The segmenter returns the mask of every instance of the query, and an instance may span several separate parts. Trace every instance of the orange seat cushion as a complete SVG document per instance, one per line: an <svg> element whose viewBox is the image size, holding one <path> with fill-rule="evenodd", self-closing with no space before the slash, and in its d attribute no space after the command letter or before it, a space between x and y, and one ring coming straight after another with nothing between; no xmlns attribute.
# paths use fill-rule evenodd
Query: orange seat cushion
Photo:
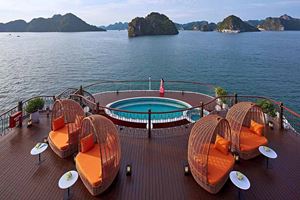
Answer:
<svg viewBox="0 0 300 200"><path fill-rule="evenodd" d="M234 165L234 157L230 154L229 153L226 155L220 151L215 148L214 149L214 144L203 144L206 145L202 148L207 148L210 145L209 149L208 158L202 154L196 155L194 157L195 161L197 164L199 169L202 169L202 167L206 167L206 159L208 160L207 165L207 179L209 184L214 185L218 184L220 180L222 180L232 169ZM200 171L198 175L202 175ZM206 153L205 149L204 150Z"/></svg>
<svg viewBox="0 0 300 200"><path fill-rule="evenodd" d="M101 165L100 152L99 145L95 144L93 148L86 152L79 152L76 157L75 159L77 168L80 173L86 178L88 182L94 186L97 186L101 184L102 180L102 172Z"/></svg>
<svg viewBox="0 0 300 200"><path fill-rule="evenodd" d="M94 146L94 135L92 134L90 134L86 136L80 140L80 141L81 152L86 152L93 148Z"/></svg>
<svg viewBox="0 0 300 200"><path fill-rule="evenodd" d="M230 145L230 141L227 140L221 136L217 134L215 142L214 148L218 150L226 155L228 154L229 147Z"/></svg>
<svg viewBox="0 0 300 200"><path fill-rule="evenodd" d="M248 128L246 127L242 127L240 135L240 150L243 151L250 151L254 150L259 148L258 147L262 145L266 145L268 142L268 140L263 136L259 136L252 131Z"/></svg>
<svg viewBox="0 0 300 200"><path fill-rule="evenodd" d="M250 130L252 131L259 136L262 136L264 127L264 125L258 123L252 120L251 119Z"/></svg>
<svg viewBox="0 0 300 200"><path fill-rule="evenodd" d="M105 173L107 177L108 175L114 171L112 168L116 166L115 163L115 151L108 151L106 145L102 145L101 149L103 157L102 156L103 167L102 166L101 162L100 153L100 145L95 143L93 148L86 152L79 152L75 158L77 169L87 180L91 185L95 187L99 186L102 182L102 174Z"/></svg>
<svg viewBox="0 0 300 200"><path fill-rule="evenodd" d="M62 115L61 117L54 119L52 123L52 127L53 131L59 130L60 129L64 127L65 125L64 121L64 117Z"/></svg>
<svg viewBox="0 0 300 200"><path fill-rule="evenodd" d="M218 184L224 177L228 175L228 174L232 169L234 165L234 157L230 154L225 155L225 154L216 149L211 146L209 151L208 162L208 173L207 171L208 178L207 176L208 182L209 184L214 185Z"/></svg>
<svg viewBox="0 0 300 200"><path fill-rule="evenodd" d="M66 150L68 146L68 130L67 126L64 126L64 127L55 131L51 131L49 134L49 137L52 142L58 149L62 150Z"/></svg>

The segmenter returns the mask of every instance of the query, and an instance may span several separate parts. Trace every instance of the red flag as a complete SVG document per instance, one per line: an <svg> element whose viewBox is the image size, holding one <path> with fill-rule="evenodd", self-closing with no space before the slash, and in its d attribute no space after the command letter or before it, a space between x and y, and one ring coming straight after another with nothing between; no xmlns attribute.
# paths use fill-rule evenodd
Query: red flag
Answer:
<svg viewBox="0 0 300 200"><path fill-rule="evenodd" d="M164 86L164 81L165 80L161 79L160 88L160 95L164 95L165 91Z"/></svg>

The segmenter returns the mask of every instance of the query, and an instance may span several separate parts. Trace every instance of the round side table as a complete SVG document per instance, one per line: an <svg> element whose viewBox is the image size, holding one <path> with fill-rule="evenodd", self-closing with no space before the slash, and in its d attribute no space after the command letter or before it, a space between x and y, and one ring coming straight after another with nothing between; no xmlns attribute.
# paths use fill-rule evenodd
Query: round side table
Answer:
<svg viewBox="0 0 300 200"><path fill-rule="evenodd" d="M248 178L246 176L240 172L236 171L231 171L229 175L229 177L231 181L238 189L238 199L242 198L241 197L241 190L248 190L250 187L250 182ZM238 179L237 173L240 173L242 176L242 180Z"/></svg>
<svg viewBox="0 0 300 200"><path fill-rule="evenodd" d="M41 154L48 148L48 144L44 143L41 143L38 147L37 145L33 148L32 149L30 153L35 156L38 155L38 163L36 164L40 165L42 163L41 158Z"/></svg>
<svg viewBox="0 0 300 200"><path fill-rule="evenodd" d="M261 146L258 148L261 154L265 156L267 161L266 160L267 164L267 170L269 167L269 158L273 159L277 158L277 153L272 149L266 146Z"/></svg>
<svg viewBox="0 0 300 200"><path fill-rule="evenodd" d="M59 180L58 185L60 189L67 189L67 195L64 195L64 199L69 199L70 197L70 187L72 187L76 182L78 178L78 174L77 171L72 170L72 171L67 172L63 175L62 176ZM68 177L68 173L71 173L72 175L69 179Z"/></svg>

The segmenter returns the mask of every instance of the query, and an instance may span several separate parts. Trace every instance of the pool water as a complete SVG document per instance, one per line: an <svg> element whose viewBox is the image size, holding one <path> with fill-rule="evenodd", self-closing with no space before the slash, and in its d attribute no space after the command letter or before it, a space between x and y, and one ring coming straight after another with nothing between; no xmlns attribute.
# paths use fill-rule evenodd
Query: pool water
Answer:
<svg viewBox="0 0 300 200"><path fill-rule="evenodd" d="M153 112L167 112L185 109L192 107L185 102L173 99L156 97L140 97L138 98L131 98L117 101L107 105L107 107L134 112L148 112L149 108ZM146 122L148 119L148 114L132 113L116 111L107 112L109 115L116 118L120 118L126 121L142 122ZM184 119L185 117L185 112L176 112L161 114L151 114L151 119L153 123L162 122L169 122Z"/></svg>

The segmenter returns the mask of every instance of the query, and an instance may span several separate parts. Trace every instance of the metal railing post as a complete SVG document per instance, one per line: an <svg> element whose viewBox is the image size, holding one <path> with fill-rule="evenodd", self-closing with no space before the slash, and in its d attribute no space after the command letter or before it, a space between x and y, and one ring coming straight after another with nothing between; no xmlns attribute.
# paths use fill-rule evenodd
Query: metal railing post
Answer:
<svg viewBox="0 0 300 200"><path fill-rule="evenodd" d="M83 88L81 84L79 91L79 95L83 96Z"/></svg>
<svg viewBox="0 0 300 200"><path fill-rule="evenodd" d="M201 112L200 117L202 118L204 115L204 103L202 102L200 102L201 108Z"/></svg>
<svg viewBox="0 0 300 200"><path fill-rule="evenodd" d="M283 119L283 104L284 103L280 102L280 108L279 119L280 129L283 129L284 127L283 122L284 124Z"/></svg>
<svg viewBox="0 0 300 200"><path fill-rule="evenodd" d="M148 112L148 137L150 140L151 136L151 109L149 109Z"/></svg>
<svg viewBox="0 0 300 200"><path fill-rule="evenodd" d="M99 114L99 102L97 102L96 105L96 114Z"/></svg>
<svg viewBox="0 0 300 200"><path fill-rule="evenodd" d="M18 103L18 110L19 112L23 112L23 103L24 102L20 101ZM22 127L23 115L25 113L22 113L19 120L19 125L17 126Z"/></svg>
<svg viewBox="0 0 300 200"><path fill-rule="evenodd" d="M237 93L234 93L234 104L237 104L238 102L238 97Z"/></svg>

